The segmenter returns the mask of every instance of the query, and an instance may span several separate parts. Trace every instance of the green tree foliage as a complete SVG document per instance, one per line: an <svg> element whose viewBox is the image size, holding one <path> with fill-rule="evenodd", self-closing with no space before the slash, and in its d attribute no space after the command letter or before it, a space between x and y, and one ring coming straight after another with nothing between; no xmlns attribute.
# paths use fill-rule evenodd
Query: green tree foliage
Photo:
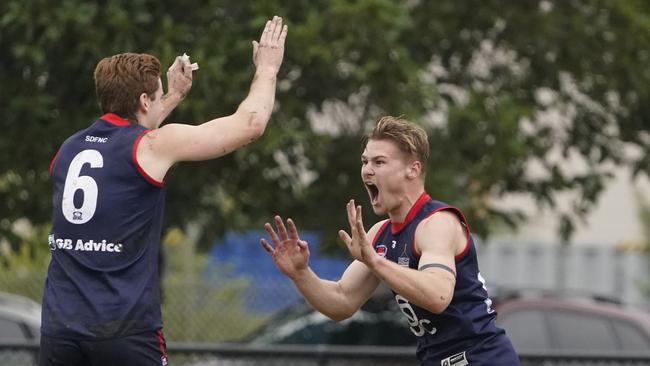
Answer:
<svg viewBox="0 0 650 366"><path fill-rule="evenodd" d="M281 14L290 26L285 61L278 83L277 109L264 136L251 145L217 161L181 164L170 171L167 213L168 226L202 222L205 238L214 238L228 229L258 228L275 213L293 216L302 228L324 229L328 234L346 226L343 205L351 197L365 204L366 224L375 221L359 178L359 137L383 114L401 115L423 124L430 131L432 150L427 186L430 195L463 208L477 233L487 236L497 222L515 226L523 218L520 212L499 208L499 198L512 192L530 195L541 205L559 211L562 235L570 237L575 220L591 210L615 164L629 164L638 173L647 174L650 140L647 128L649 83L650 4L643 1L452 1L324 0L274 1L158 1L6 0L0 3L0 127L0 234L12 243L11 222L24 216L37 224L48 223L51 204L47 165L63 140L98 116L92 80L94 65L103 57L120 52L148 52L158 56L166 68L176 55L186 52L201 65L187 100L171 115L170 120L195 123L233 112L246 93L253 73L250 40L257 38L267 16ZM576 198L560 207L557 200L560 192L573 192ZM579 169L567 169L567 160L579 160Z"/></svg>

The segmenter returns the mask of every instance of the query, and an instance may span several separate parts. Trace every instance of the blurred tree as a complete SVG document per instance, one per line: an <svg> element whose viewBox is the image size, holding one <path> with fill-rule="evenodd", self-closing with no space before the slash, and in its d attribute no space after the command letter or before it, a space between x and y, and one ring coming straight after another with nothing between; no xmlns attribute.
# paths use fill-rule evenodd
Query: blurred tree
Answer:
<svg viewBox="0 0 650 366"><path fill-rule="evenodd" d="M516 226L524 217L520 212L500 207L498 199L509 193L529 194L542 206L556 210L562 223L558 230L569 239L575 220L591 210L616 164L630 164L637 173L647 174L650 144L647 125L650 70L646 66L650 42L650 3L639 1L525 1L508 3L492 0L479 2L358 0L240 1L224 0L153 1L7 0L0 3L0 127L0 235L16 245L11 222L26 216L36 225L48 222L50 214L49 161L65 138L100 115L94 97L92 71L100 58L119 52L147 52L157 55L166 68L176 55L186 52L200 64L191 94L168 120L196 123L233 112L246 93L253 73L250 41L258 37L267 16L281 14L290 26L285 62L278 83L277 110L263 138L247 147L214 162L182 163L170 172L167 214L168 225L201 224L205 244L228 229L257 228L275 213L293 216L302 228L325 229L333 245L335 229L346 227L343 206L349 197L368 203L359 178L359 137L383 114L401 115L421 123L430 131L432 150L427 189L432 196L455 204L465 211L476 233L486 236L498 222ZM558 198L564 191L573 193L572 199L562 203ZM375 221L366 209L366 224Z"/></svg>

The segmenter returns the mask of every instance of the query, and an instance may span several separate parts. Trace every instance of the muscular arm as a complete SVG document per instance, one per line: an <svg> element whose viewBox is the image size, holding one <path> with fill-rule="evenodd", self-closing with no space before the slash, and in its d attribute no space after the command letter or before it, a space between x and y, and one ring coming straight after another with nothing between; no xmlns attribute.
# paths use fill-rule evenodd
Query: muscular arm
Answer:
<svg viewBox="0 0 650 366"><path fill-rule="evenodd" d="M454 293L455 281L455 275L444 269L436 266L421 270L416 270L404 267L378 256L369 261L370 267L377 277L384 281L396 292L411 302L436 314L442 313L450 303ZM443 211L435 214L420 223L415 234L416 248L421 252L420 268L428 264L440 264L447 267L455 272L455 255L464 249L467 241L466 234L457 217L451 212Z"/></svg>
<svg viewBox="0 0 650 366"><path fill-rule="evenodd" d="M355 259L346 270L339 281L330 281L321 279L309 268L300 273L295 277L291 278L298 289L303 296L312 307L323 314L336 321L341 321L353 315L360 307L372 294L379 284L379 280L365 265Z"/></svg>
<svg viewBox="0 0 650 366"><path fill-rule="evenodd" d="M228 116L211 120L199 125L169 124L146 134L137 149L137 159L142 168L154 179L161 180L172 165L180 161L192 161L213 159L227 154L240 147L249 143L262 135L270 118L275 100L276 76L282 62L287 28L283 26L281 18L275 17L272 21L268 21L259 43L254 42L254 60L256 71L248 94L234 113ZM179 96L170 93L163 98L164 111L168 114L178 101Z"/></svg>
<svg viewBox="0 0 650 366"><path fill-rule="evenodd" d="M291 219L287 219L288 231L285 227L281 218L276 215L275 220L277 234L269 223L265 224L265 228L275 246L275 248L264 239L260 241L266 251L270 253L276 266L293 281L299 291L314 309L339 322L353 315L372 294L379 284L379 280L362 261L355 260L346 270L339 281L330 281L319 278L308 266L309 258L309 248L307 243L300 240L296 227ZM382 223L378 223L367 234L368 238L374 238ZM366 236L365 230L362 235Z"/></svg>
<svg viewBox="0 0 650 366"><path fill-rule="evenodd" d="M181 124L169 124L147 134L146 143L159 160L163 160L166 166L170 166L177 161L192 161L213 159L224 155L256 139L262 135L270 118L274 103L275 97L276 74L273 70L263 69L258 69L251 84L250 90L247 96L232 115L211 120L197 126Z"/></svg>

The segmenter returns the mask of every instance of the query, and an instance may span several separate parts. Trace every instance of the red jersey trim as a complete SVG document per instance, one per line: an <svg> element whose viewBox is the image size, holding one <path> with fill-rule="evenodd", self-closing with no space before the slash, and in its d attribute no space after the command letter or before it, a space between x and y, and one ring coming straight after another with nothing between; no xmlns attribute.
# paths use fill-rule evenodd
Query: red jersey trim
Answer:
<svg viewBox="0 0 650 366"><path fill-rule="evenodd" d="M451 206L446 206L435 210L429 213L423 220L438 212L446 210L451 210L460 216L461 220L461 224L465 230L467 234L467 239L465 247L462 252L454 257L456 262L463 258L469 251L470 247L471 234L467 220L462 212L458 208ZM411 246L412 244L412 252L419 258L421 255L415 244L415 234Z"/></svg>
<svg viewBox="0 0 650 366"><path fill-rule="evenodd" d="M50 164L49 167L49 175L52 176L54 165L60 151L60 147L59 149L56 153L52 159Z"/></svg>
<svg viewBox="0 0 650 366"><path fill-rule="evenodd" d="M161 357L166 357L166 345L163 334L161 330L159 330L156 332L159 344L159 348L161 353Z"/></svg>
<svg viewBox="0 0 650 366"><path fill-rule="evenodd" d="M127 126L131 124L131 123L119 116L113 113L107 113L100 117L100 119L117 126Z"/></svg>
<svg viewBox="0 0 650 366"><path fill-rule="evenodd" d="M152 130L145 130L137 137L133 145L132 152L132 160L138 171L147 181L155 186L160 187L164 187L164 180L161 182L151 177L142 167L139 163L137 159L137 148L141 140L147 132L148 134Z"/></svg>
<svg viewBox="0 0 650 366"><path fill-rule="evenodd" d="M417 213L420 209L431 197L425 192L423 192L420 197L416 200L415 204L411 207L403 223L391 223L391 231L393 235L397 234L400 231L415 217Z"/></svg>
<svg viewBox="0 0 650 366"><path fill-rule="evenodd" d="M390 220L386 220L381 226L380 228L375 235L372 241L372 247L375 248L376 243L379 237L383 232L387 226L390 222Z"/></svg>

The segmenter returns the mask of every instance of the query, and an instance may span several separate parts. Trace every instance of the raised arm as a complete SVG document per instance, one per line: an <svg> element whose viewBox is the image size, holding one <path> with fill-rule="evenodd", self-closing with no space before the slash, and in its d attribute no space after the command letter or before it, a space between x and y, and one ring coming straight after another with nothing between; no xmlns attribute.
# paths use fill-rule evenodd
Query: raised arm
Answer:
<svg viewBox="0 0 650 366"><path fill-rule="evenodd" d="M291 219L287 220L288 232L286 229L281 218L277 215L275 219L277 234L269 223L265 224L265 228L271 239L273 246L262 238L261 243L265 250L270 253L277 267L292 280L299 291L311 306L333 320L340 321L350 317L367 301L379 284L379 279L362 263L356 260L349 265L339 281L330 281L319 278L308 265L309 253L308 243L300 240L295 225ZM374 235L380 226L376 225L367 235Z"/></svg>
<svg viewBox="0 0 650 366"><path fill-rule="evenodd" d="M270 118L275 100L276 76L282 62L287 31L287 26L282 24L282 18L276 16L267 22L259 42L253 41L253 60L256 70L248 95L239 106L234 114L209 121L199 125L169 124L147 133L138 147L138 162L153 179L162 179L171 165L179 161L192 161L213 159L229 153L236 149L253 141L262 135ZM171 94L168 98L170 105L179 97Z"/></svg>

